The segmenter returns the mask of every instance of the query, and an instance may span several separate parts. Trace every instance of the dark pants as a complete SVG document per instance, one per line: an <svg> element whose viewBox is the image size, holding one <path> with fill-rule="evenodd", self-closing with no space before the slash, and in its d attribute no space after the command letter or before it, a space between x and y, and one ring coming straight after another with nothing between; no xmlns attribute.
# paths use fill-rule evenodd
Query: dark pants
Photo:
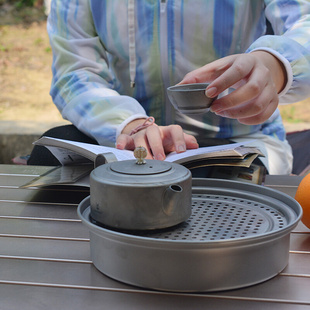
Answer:
<svg viewBox="0 0 310 310"><path fill-rule="evenodd" d="M97 141L89 137L80 131L73 125L66 125L53 128L44 133L42 136L46 136L56 138L74 141L94 144L98 145ZM28 165L54 166L60 165L59 161L58 161L46 147L42 146L34 146L34 147L27 162Z"/></svg>

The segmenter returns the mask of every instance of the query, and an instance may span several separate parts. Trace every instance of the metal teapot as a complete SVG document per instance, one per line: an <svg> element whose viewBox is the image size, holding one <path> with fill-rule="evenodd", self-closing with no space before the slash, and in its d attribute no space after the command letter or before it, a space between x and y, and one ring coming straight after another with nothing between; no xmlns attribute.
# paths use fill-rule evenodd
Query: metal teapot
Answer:
<svg viewBox="0 0 310 310"><path fill-rule="evenodd" d="M178 164L163 161L153 160L145 160L146 152L144 148L137 148L134 153L137 160L116 161L104 164L97 167L91 172L90 179L90 194L91 218L98 223L113 228L124 230L150 230L167 228L178 224L188 219L191 214L192 184L192 179L191 172L186 168Z"/></svg>

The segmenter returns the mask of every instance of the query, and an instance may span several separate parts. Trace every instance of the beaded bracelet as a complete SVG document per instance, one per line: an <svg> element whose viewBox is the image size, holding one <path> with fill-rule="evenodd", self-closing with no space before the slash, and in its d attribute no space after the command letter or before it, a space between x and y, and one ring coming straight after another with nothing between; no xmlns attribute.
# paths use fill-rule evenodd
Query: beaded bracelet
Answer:
<svg viewBox="0 0 310 310"><path fill-rule="evenodd" d="M153 117L148 117L144 122L144 123L140 125L135 128L130 132L129 136L131 136L138 132L139 131L148 127L154 124L155 120L155 118Z"/></svg>

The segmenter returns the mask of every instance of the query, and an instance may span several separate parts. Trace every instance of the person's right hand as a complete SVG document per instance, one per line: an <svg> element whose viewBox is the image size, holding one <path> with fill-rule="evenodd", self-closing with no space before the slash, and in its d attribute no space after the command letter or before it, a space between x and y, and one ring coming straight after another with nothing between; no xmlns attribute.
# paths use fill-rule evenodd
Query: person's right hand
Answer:
<svg viewBox="0 0 310 310"><path fill-rule="evenodd" d="M282 63L273 55L265 51L255 51L248 54L240 54L232 55L219 59L193 71L187 74L179 84L183 84L209 82L210 84L206 90L207 97L215 97L230 87L237 89L235 91L214 101L210 110L220 116L229 118L236 119L242 124L253 125L260 124L269 119L278 106L279 99L278 94L284 87L286 83L286 72Z"/></svg>
<svg viewBox="0 0 310 310"><path fill-rule="evenodd" d="M194 136L184 133L182 127L178 125L160 126L154 124L146 128L139 131L133 135L129 135L132 130L138 126L144 123L145 119L138 119L128 124L117 139L116 144L117 149L121 149L133 150L137 147L142 146L146 148L148 153L147 159L165 160L167 154L174 151L178 153L184 152L188 149L195 149L199 147L196 139Z"/></svg>

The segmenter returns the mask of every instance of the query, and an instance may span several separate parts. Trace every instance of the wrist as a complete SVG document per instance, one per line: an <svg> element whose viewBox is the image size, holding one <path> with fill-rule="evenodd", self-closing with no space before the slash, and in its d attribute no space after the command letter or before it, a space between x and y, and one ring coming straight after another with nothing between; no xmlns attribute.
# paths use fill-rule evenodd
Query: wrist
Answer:
<svg viewBox="0 0 310 310"><path fill-rule="evenodd" d="M271 76L276 88L278 94L284 89L287 83L287 79L288 79L286 70L284 64L275 56L267 51L261 50L257 50L259 51L254 51L250 54L252 54L258 58L264 65L266 67L269 69Z"/></svg>
<svg viewBox="0 0 310 310"><path fill-rule="evenodd" d="M136 119L126 125L123 129L121 133L123 134L127 134L129 135L132 131L133 130L144 123L146 119L147 118L142 118L140 119Z"/></svg>

